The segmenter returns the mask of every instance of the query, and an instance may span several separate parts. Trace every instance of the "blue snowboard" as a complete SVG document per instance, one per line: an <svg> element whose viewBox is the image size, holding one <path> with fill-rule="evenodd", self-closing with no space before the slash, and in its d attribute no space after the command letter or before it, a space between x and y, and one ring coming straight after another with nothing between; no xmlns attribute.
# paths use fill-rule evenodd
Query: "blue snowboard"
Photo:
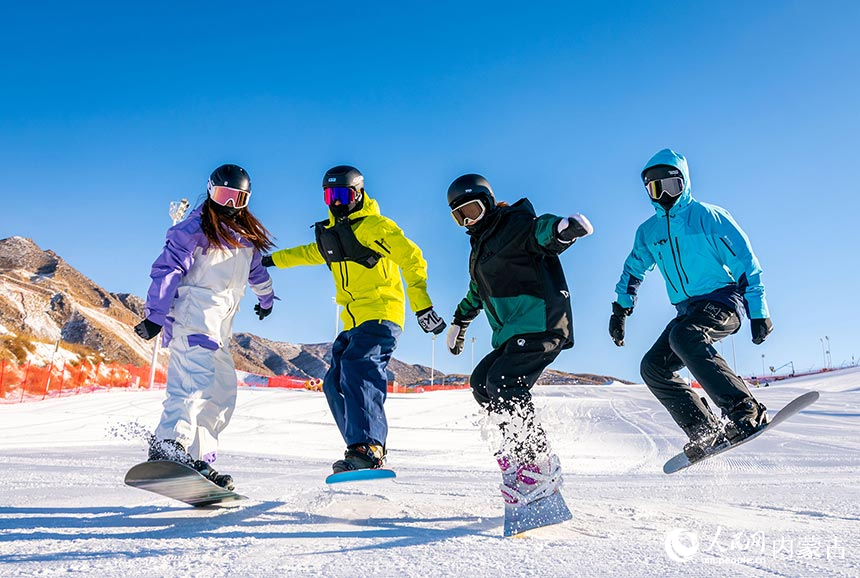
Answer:
<svg viewBox="0 0 860 578"><path fill-rule="evenodd" d="M795 398L784 407L762 428L750 436L734 444L727 443L716 448L711 452L693 462L682 452L668 460L663 467L664 473L671 474L740 446L755 439L804 409L819 399L819 392L812 391Z"/></svg>
<svg viewBox="0 0 860 578"><path fill-rule="evenodd" d="M127 472L124 482L128 485L181 501L196 507L235 505L230 503L246 499L246 497L221 487L211 481L192 468L172 461L148 461L136 465Z"/></svg>
<svg viewBox="0 0 860 578"><path fill-rule="evenodd" d="M573 517L560 492L556 491L546 497L524 505L512 504L506 504L505 508L504 537L511 537L538 528L561 523L569 520Z"/></svg>
<svg viewBox="0 0 860 578"><path fill-rule="evenodd" d="M395 471L388 469L359 469L331 474L325 480L325 484L332 484L348 482L385 479L396 478Z"/></svg>

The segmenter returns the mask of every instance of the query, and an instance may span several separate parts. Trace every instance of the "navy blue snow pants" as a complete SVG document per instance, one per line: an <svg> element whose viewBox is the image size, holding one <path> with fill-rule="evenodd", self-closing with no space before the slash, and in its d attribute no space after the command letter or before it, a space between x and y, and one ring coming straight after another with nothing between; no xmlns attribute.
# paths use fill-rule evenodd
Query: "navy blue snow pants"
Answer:
<svg viewBox="0 0 860 578"><path fill-rule="evenodd" d="M347 446L365 443L385 446L388 427L383 405L387 396L387 367L402 330L397 324L386 320L378 321L366 321L355 328L339 334L333 345L331 365L324 379L323 390L335 421Z"/></svg>

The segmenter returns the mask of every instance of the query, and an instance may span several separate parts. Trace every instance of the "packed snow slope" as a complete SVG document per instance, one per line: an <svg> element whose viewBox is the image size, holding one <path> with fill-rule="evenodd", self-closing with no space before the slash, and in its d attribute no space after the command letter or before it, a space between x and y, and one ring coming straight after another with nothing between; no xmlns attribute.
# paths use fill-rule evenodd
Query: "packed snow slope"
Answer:
<svg viewBox="0 0 860 578"><path fill-rule="evenodd" d="M111 392L0 407L0 468L5 490L0 497L0 576L175 577L333 576L465 577L566 576L860 576L860 370L846 370L754 390L759 399L774 411L808 389L821 391L821 400L785 424L740 449L672 476L663 475L661 465L681 447L684 437L644 386L538 387L535 398L565 471L564 493L575 519L524 538L502 538L503 504L497 486L501 479L489 449L489 433L468 391L392 395L386 403L390 418L389 463L398 473L396 480L328 487L322 481L343 449L322 394L308 391L242 390L233 422L224 434L218 468L233 475L239 491L253 498L237 508L200 510L122 484L125 471L145 456L143 442L132 435L135 423L152 429L158 418L163 392Z"/></svg>

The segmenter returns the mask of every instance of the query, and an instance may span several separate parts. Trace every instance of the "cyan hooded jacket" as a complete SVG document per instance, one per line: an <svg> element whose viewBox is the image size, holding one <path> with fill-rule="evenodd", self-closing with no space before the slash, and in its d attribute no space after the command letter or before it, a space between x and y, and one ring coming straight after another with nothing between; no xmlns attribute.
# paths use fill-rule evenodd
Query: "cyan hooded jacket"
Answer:
<svg viewBox="0 0 860 578"><path fill-rule="evenodd" d="M657 213L638 227L632 251L625 261L621 278L616 286L617 302L624 308L635 307L638 288L647 272L657 266L663 275L670 300L682 315L690 303L703 300L711 300L729 304L739 312L744 308L750 319L770 318L761 277L762 270L745 233L724 208L696 201L692 196L688 164L683 156L669 149L663 149L655 154L644 167L642 175L651 167L662 165L674 166L682 172L685 186L677 202L667 212L658 202L651 200Z"/></svg>

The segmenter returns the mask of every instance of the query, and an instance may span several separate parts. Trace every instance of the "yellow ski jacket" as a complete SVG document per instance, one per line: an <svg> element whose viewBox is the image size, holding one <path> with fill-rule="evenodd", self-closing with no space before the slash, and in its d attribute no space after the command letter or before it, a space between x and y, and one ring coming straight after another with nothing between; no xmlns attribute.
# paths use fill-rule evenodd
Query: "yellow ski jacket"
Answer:
<svg viewBox="0 0 860 578"><path fill-rule="evenodd" d="M368 320L388 320L404 328L405 320L405 300L401 271L412 311L417 312L433 306L427 291L427 264L419 247L407 237L395 222L380 213L378 203L365 192L363 208L349 215L350 224L356 238L362 245L375 251L382 256L372 269L351 261L341 261L330 263L336 287L336 302L344 308L341 317L345 330L349 330ZM321 265L326 263L316 242L274 252L271 256L278 269L306 265ZM328 229L334 226L335 220L329 211Z"/></svg>

